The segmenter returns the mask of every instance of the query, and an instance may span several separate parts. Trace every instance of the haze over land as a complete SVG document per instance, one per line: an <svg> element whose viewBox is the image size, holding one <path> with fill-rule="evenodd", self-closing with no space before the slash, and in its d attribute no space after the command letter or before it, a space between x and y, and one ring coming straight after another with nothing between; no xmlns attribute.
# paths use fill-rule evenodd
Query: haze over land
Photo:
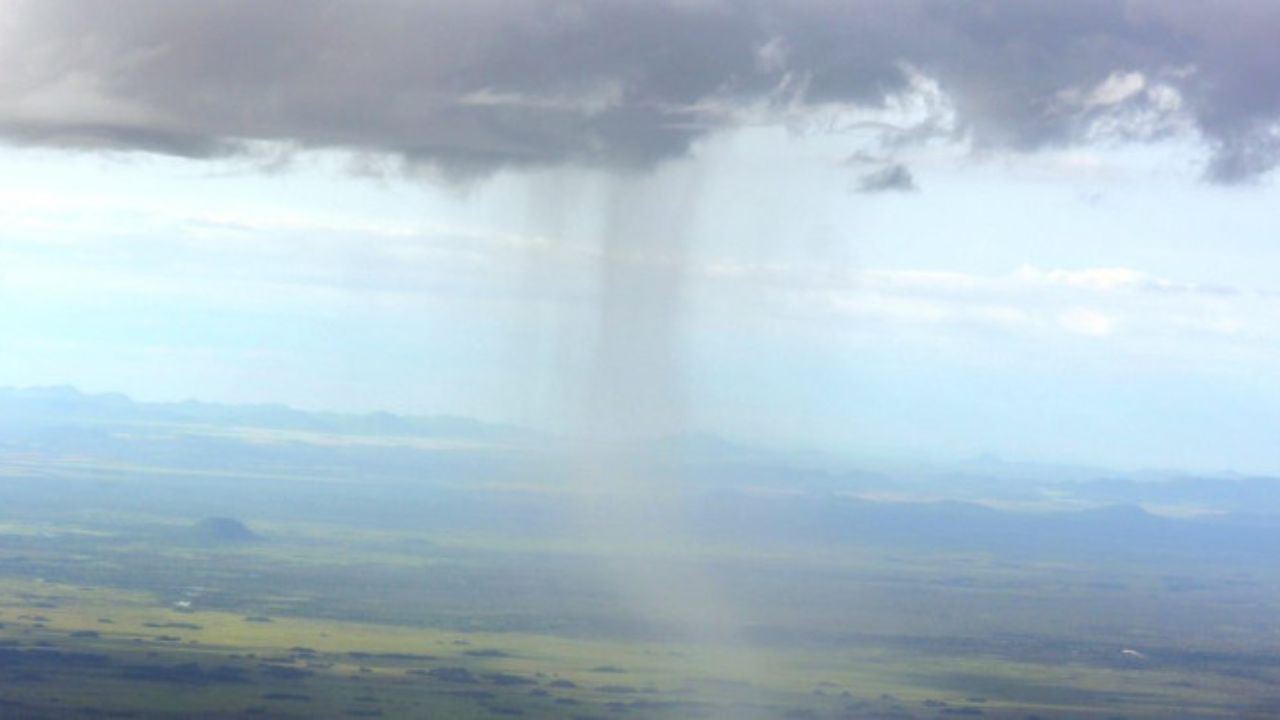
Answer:
<svg viewBox="0 0 1280 720"><path fill-rule="evenodd" d="M1272 477L1201 476L1178 473L1125 473L1095 468L1007 463L989 457L951 463L889 463L755 449L708 436L670 436L646 441L626 453L651 458L649 472L678 482L690 493L693 518L682 530L693 535L773 542L905 543L923 548L981 548L1019 554L1028 546L1090 558L1096 552L1143 554L1156 551L1173 537L1188 550L1265 557L1280 537L1280 479ZM337 482L353 493L378 497L385 482L414 494L438 485L456 491L459 502L474 493L475 509L462 515L462 525L477 523L499 529L512 518L506 513L484 520L483 505L488 493L518 497L531 525L572 535L573 493L603 493L602 512L620 517L645 489L615 483L576 484L571 475L579 441L461 418L306 413L281 406L239 406L196 403L140 404L120 395L87 395L65 388L0 389L4 456L35 473L43 463L61 463L81 457L104 463L149 463L160 457L173 464L271 477L274 468L314 467L315 481ZM427 492L420 505L401 505L393 510L406 521L438 529L438 523L458 521ZM213 507L263 508L271 482L242 499L220 498ZM341 517L349 496L310 497L304 516L322 503ZM207 505L193 505L191 511L202 517L212 512Z"/></svg>

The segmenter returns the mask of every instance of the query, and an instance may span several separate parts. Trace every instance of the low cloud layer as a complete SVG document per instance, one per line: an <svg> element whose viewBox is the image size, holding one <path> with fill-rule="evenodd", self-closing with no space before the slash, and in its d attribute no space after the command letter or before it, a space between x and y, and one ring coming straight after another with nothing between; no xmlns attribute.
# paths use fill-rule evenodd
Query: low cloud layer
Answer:
<svg viewBox="0 0 1280 720"><path fill-rule="evenodd" d="M641 168L685 154L700 137L750 121L787 121L833 107L884 107L920 90L922 77L942 92L949 117L921 119L900 142L943 133L979 147L1023 151L1088 142L1104 135L1144 140L1185 132L1200 137L1211 151L1206 176L1221 183L1252 180L1280 163L1280 5L1246 0L1097 0L1000 2L763 0L509 0L349 2L298 0L180 3L163 0L10 0L0 8L0 134L16 144L149 151L194 157L251 153L263 143L290 148L340 148L461 174L483 174L507 166L582 165Z"/></svg>

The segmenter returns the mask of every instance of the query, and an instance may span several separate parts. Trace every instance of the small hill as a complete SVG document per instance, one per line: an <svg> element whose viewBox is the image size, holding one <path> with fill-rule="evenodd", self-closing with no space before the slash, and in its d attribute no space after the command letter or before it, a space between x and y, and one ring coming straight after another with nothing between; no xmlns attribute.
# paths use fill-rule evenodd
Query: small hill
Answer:
<svg viewBox="0 0 1280 720"><path fill-rule="evenodd" d="M195 541L210 544L238 544L260 542L263 538L237 519L225 517L214 517L201 520L191 529L190 538Z"/></svg>

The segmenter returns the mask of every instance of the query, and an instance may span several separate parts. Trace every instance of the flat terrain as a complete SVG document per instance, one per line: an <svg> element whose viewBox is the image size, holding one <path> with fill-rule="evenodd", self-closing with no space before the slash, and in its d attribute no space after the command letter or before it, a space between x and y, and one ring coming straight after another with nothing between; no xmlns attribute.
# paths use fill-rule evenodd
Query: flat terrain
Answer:
<svg viewBox="0 0 1280 720"><path fill-rule="evenodd" d="M1265 718L1280 714L1280 570L1272 561L1277 534L1264 517L1229 523L1163 519L1130 507L1028 514L957 502L874 503L840 498L853 480L725 462L690 462L670 470L685 486L683 534L588 536L580 528L583 486L563 483L548 455L492 443L420 442L373 435L295 434L228 428L211 431L163 423L58 435L57 443L12 439L0 454L0 717L875 718ZM620 490L588 504L598 511L629 502ZM706 601L690 627L689 601Z"/></svg>

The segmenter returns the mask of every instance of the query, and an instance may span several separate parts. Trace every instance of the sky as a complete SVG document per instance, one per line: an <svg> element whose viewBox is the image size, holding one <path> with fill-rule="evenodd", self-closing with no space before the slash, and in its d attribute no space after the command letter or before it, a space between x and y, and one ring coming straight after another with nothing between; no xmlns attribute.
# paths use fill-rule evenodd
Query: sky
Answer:
<svg viewBox="0 0 1280 720"><path fill-rule="evenodd" d="M978 455L1116 467L1280 473L1273 431L1280 419L1280 221L1273 167L1280 161L1280 5L1249 2L821 2L620 1L167 3L160 0L0 2L0 386L65 384L142 399L285 403L305 408L465 415L561 430L582 426L582 408L607 403L613 412L590 414L641 432L703 431L761 445L880 457L961 458Z"/></svg>

